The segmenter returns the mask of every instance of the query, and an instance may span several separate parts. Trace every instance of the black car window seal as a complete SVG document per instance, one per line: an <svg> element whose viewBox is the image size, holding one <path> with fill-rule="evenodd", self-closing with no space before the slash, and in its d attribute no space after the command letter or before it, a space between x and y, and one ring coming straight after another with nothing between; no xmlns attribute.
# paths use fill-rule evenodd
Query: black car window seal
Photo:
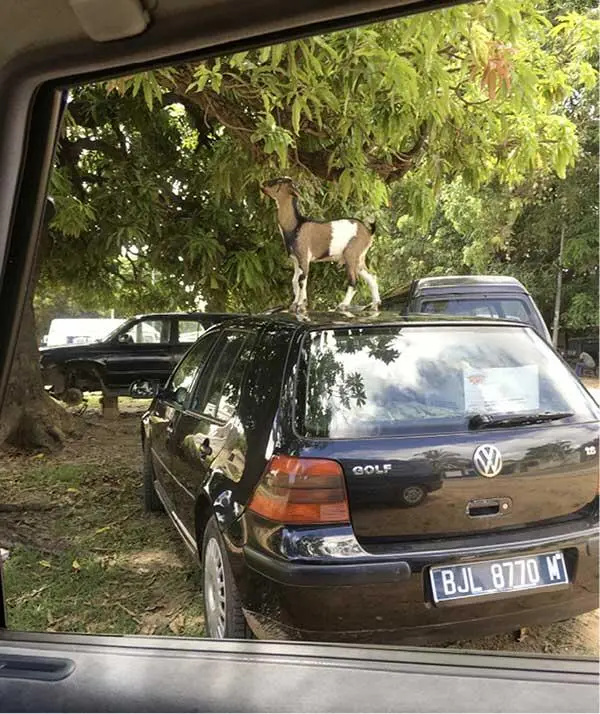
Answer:
<svg viewBox="0 0 600 714"><path fill-rule="evenodd" d="M222 386L215 403L216 412L214 417L216 421L221 421L218 416L218 411L221 400L223 396L225 385L229 379L233 369L239 360L249 339L247 335L241 343L235 356L231 363L227 372L224 377ZM217 373L218 362L211 378L210 387ZM207 395L211 392L207 389ZM203 408L206 408L206 403ZM205 415L205 412L201 412ZM245 375L245 368L244 373Z"/></svg>
<svg viewBox="0 0 600 714"><path fill-rule="evenodd" d="M382 323L378 325L350 325L341 327L326 326L307 329L301 336L297 351L297 356L295 362L296 376L294 380L293 392L291 396L291 430L294 437L303 442L324 442L333 441L340 442L357 440L364 441L381 439L382 436L341 437L339 438L310 436L301 433L298 421L299 417L298 406L301 401L304 405L307 392L305 354L304 345L310 334L326 331L346 331L355 327L363 329L378 329L397 326L424 327L430 327L432 323L420 325L418 324L400 325ZM511 327L521 330L527 330L531 339L540 338L533 326L527 323L514 324L508 323L499 323L503 327ZM466 426L453 430L448 430L443 433L454 436L461 434L468 435L474 433ZM419 431L418 436L422 438L435 438L440 436L439 428L431 431L427 430ZM578 424L596 423L594 418L578 420L575 416L569 418L569 423ZM539 423L522 427L507 426L499 428L498 431L528 428L540 428ZM385 438L404 439L414 438L415 433L393 435ZM560 428L560 424L550 422L542 425L546 428ZM562 362L568 366L566 362L559 353L553 350L560 357ZM581 390L585 392L585 387L580 385ZM487 325L496 328L494 324Z"/></svg>
<svg viewBox="0 0 600 714"><path fill-rule="evenodd" d="M170 324L169 333L169 338L166 342L148 343L141 342L132 344L139 345L145 345L149 344L154 346L158 345L163 346L168 346L172 345L171 338L173 332L170 318L162 317L141 317L128 324L127 323L123 326L117 328L118 332L115 332L115 341L118 341L118 337L131 331L135 327L143 322L158 321L165 321Z"/></svg>
<svg viewBox="0 0 600 714"><path fill-rule="evenodd" d="M236 416L242 394L246 384L250 370L250 364L254 361L255 349L258 343L258 337L255 333L249 332L250 338L248 338L242 347L242 351L246 342L254 340L254 344L251 345L251 354L245 367L240 389L240 392L236 406L236 410L228 420L223 420L204 413L199 412L189 408L184 409L183 413L187 416L206 421L217 426L223 427L228 425Z"/></svg>
<svg viewBox="0 0 600 714"><path fill-rule="evenodd" d="M246 339L242 344L240 351L237 356L236 360L247 341L249 336L255 335L255 333L248 329L227 327L222 330L208 356L204 367L196 377L190 389L189 396L186 407L183 411L190 415L207 419L216 424L225 424L227 423L203 412L191 408L190 405L194 396L200 379L212 357L216 347L220 343L222 343L222 339L226 334L239 333L246 335ZM219 359L217 359L212 368L212 372L204 390L203 399L207 396L208 390L212 384L216 370L219 364ZM248 366L247 364L244 374L245 379ZM244 384L244 378L241 383Z"/></svg>
<svg viewBox="0 0 600 714"><path fill-rule="evenodd" d="M181 316L172 316L171 333L171 340L170 344L175 345L191 345L196 344L197 340L204 336L205 332L211 327L219 323L208 320L203 321L201 317L196 317L182 314ZM180 340L179 322L194 322L200 325L203 331L192 343L184 342L183 343Z"/></svg>
<svg viewBox="0 0 600 714"><path fill-rule="evenodd" d="M187 411L186 403L189 401L194 391L196 383L200 376L204 371L209 362L215 348L219 341L219 336L220 329L209 332L208 330L200 336L196 342L192 343L170 375L165 387L165 396L160 400L182 412ZM178 367L188 355L198 346L198 342L203 339L212 337L213 335L217 336L208 352L204 363L194 379L184 403L180 404L173 399L169 399L169 394L168 390L172 382L173 376Z"/></svg>

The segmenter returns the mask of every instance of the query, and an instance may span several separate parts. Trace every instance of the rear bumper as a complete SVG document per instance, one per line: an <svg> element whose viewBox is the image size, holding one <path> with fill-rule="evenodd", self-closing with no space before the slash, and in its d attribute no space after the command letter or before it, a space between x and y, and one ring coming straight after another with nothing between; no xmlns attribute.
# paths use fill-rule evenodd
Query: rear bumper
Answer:
<svg viewBox="0 0 600 714"><path fill-rule="evenodd" d="M466 551L461 553L436 551L436 555L415 555L382 561L353 563L292 563L276 559L248 548L243 550L243 568L237 568L236 576L245 612L251 627L259 637L304 640L420 644L427 644L507 631L527 625L548 623L568 618L598 608L598 533L595 529L570 539L561 539L557 542L532 545L524 542L507 550L501 547L476 558ZM434 565L523 556L549 552L556 549L564 551L570 578L570 586L473 600L439 606L434 604L429 583L429 568Z"/></svg>
<svg viewBox="0 0 600 714"><path fill-rule="evenodd" d="M250 626L257 637L265 639L297 640L311 642L343 642L359 644L400 645L411 645L418 646L449 643L473 638L505 633L524 627L549 624L571 618L598 608L598 595L587 595L583 597L569 600L556 605L541 606L533 603L531 608L514 610L508 613L475 618L457 619L453 617L442 623L398 625L387 628L368 628L351 630L337 629L303 629L264 614L245 609L245 613Z"/></svg>

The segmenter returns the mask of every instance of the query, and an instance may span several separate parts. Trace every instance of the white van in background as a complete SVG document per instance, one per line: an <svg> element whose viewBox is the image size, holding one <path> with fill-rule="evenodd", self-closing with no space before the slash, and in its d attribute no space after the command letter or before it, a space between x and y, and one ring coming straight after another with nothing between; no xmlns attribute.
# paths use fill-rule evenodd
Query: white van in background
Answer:
<svg viewBox="0 0 600 714"><path fill-rule="evenodd" d="M122 323L124 319L106 318L57 318L52 321L47 335L42 338L41 346L49 346L85 344L101 340Z"/></svg>

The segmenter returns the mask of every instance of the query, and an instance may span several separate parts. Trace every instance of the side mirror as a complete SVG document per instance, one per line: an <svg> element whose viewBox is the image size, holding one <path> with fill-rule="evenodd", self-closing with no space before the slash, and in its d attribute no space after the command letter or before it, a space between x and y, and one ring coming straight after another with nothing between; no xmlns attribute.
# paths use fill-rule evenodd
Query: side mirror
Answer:
<svg viewBox="0 0 600 714"><path fill-rule="evenodd" d="M178 405L183 405L186 399L188 394L188 390L184 387L179 387L176 391L174 395L174 400Z"/></svg>
<svg viewBox="0 0 600 714"><path fill-rule="evenodd" d="M152 398L158 394L159 386L157 383L150 380L138 380L130 384L129 393L132 398L145 399Z"/></svg>

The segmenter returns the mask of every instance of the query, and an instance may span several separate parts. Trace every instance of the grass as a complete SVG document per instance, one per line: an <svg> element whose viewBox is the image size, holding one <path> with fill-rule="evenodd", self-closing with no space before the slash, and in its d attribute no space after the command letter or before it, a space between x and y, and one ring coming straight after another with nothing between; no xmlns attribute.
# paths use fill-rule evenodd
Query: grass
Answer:
<svg viewBox="0 0 600 714"><path fill-rule="evenodd" d="M46 463L47 457L17 458L4 465L5 459L0 464L0 486L3 502L28 503L48 510L25 510L8 514L0 527L0 542L9 543L11 554L4 571L10 629L129 634L180 634L198 636L203 634L203 623L199 568L184 548L166 516L143 514L139 463L132 463L131 448L119 449L121 434L113 441L110 432L101 434L101 441L114 443L111 451L104 442L83 450L77 461ZM127 435L130 441L137 436L138 421L129 418L118 421L114 428L129 427L133 433Z"/></svg>

